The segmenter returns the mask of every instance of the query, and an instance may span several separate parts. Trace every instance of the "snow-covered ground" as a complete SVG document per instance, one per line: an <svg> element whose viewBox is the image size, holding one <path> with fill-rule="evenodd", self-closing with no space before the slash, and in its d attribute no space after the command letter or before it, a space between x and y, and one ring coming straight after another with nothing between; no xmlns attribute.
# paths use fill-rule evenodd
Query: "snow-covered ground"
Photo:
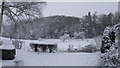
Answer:
<svg viewBox="0 0 120 68"><path fill-rule="evenodd" d="M61 50L67 50L69 47L69 45L73 45L73 48L78 49L79 49L88 45L95 45L92 43L95 43L93 39L86 39L80 40L82 39L75 39L77 40L74 39L72 40L68 40L64 42L61 42L61 41L57 43L58 45L58 49Z"/></svg>
<svg viewBox="0 0 120 68"><path fill-rule="evenodd" d="M21 39L19 40L24 42L24 44L22 48L23 49L17 50L17 54L15 59L13 60L2 60L2 66L100 66L100 53L96 52L98 53L68 53L64 52L48 53L47 52L45 53L37 52L37 53L30 50L31 48L29 46L30 43L35 43L50 44L56 44L58 45L58 49L61 50L67 50L69 47L69 45L73 45L74 48L84 47L90 44L95 45L95 41L92 39L84 39L82 40L78 39L74 40L76 39L71 39L67 40L64 42L61 41L63 40L55 39L41 39L40 41L36 40L23 40Z"/></svg>
<svg viewBox="0 0 120 68"><path fill-rule="evenodd" d="M14 61L18 60L22 61L17 65L26 66L99 66L100 57L100 53L36 53L31 51L21 50L17 50L17 54L15 59L13 60L2 60L2 65L5 66L14 66L16 65Z"/></svg>

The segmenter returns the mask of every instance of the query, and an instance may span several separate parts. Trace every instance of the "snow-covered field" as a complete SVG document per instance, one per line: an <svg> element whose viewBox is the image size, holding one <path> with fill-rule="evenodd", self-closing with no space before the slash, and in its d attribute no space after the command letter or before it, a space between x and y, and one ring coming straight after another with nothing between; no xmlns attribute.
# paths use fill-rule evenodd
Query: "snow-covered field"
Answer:
<svg viewBox="0 0 120 68"><path fill-rule="evenodd" d="M99 55L100 57L100 53L37 53L29 51L23 50L17 50L17 55L15 59L13 60L8 60L10 61L6 60L3 60L2 63L3 66L14 66L17 64L13 61L20 60L21 62L17 65L24 66L99 66L99 62L100 58Z"/></svg>
<svg viewBox="0 0 120 68"><path fill-rule="evenodd" d="M58 49L61 50L67 50L69 47L69 45L73 45L74 48L84 47L90 44L95 45L95 41L92 39L84 39L82 40L78 39L74 40L76 39L71 39L67 40L64 42L60 41L62 40L56 39L43 39L39 41L37 40L21 40L19 41L24 41L24 45L23 45L22 49L18 50L17 48L17 54L15 59L13 60L2 60L2 66L100 66L100 53L96 52L96 53L70 53L64 52L48 53L35 52L29 49L32 49L29 46L29 45L31 42L35 43L56 44L58 45Z"/></svg>
<svg viewBox="0 0 120 68"><path fill-rule="evenodd" d="M58 48L58 50L63 51L68 50L69 46L69 45L73 45L73 48L79 49L86 46L91 44L92 45L96 45L94 40L92 39L82 39L84 40L78 39L71 39L67 40L64 42L61 41L63 40L55 39L43 39L39 41L37 40L22 40L20 41L25 41L25 43L22 48L22 49L27 50L31 50L30 46L29 48L30 43L34 43L47 44L57 44Z"/></svg>
<svg viewBox="0 0 120 68"><path fill-rule="evenodd" d="M91 39L82 39L84 40L78 39L69 39L64 42L62 40L58 39L47 39L35 40L31 40L17 39L20 41L24 42L22 46L22 49L25 50L31 50L30 45L29 47L30 43L34 43L45 44L57 44L58 50L62 50L63 51L68 50L70 44L71 45L73 46L73 48L78 49L84 47L88 45L96 45L95 40ZM5 40L10 38L1 37L2 40ZM11 39L14 40L16 39ZM0 47L1 49L1 45Z"/></svg>

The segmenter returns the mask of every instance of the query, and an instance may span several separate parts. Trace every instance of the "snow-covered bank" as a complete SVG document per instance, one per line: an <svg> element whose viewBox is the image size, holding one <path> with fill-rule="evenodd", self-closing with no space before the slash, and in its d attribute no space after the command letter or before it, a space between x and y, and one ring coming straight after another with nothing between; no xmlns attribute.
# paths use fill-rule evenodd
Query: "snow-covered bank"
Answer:
<svg viewBox="0 0 120 68"><path fill-rule="evenodd" d="M37 53L24 50L17 50L17 55L15 59L10 61L6 60L3 60L2 63L3 66L15 66L15 62L13 61L18 60L22 60L23 63L25 63L21 65L24 66L99 66L99 62L100 56L99 58L100 53Z"/></svg>

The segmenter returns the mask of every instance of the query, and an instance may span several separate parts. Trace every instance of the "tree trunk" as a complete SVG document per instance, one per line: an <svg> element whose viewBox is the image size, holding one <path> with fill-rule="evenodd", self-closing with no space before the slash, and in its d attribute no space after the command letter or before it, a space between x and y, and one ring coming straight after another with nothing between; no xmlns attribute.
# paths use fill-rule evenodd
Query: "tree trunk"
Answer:
<svg viewBox="0 0 120 68"><path fill-rule="evenodd" d="M4 6L4 2L2 2L1 6L2 4L1 8L1 12L0 16L1 14L0 19L0 37L2 33L1 32L1 27L3 20L3 16Z"/></svg>

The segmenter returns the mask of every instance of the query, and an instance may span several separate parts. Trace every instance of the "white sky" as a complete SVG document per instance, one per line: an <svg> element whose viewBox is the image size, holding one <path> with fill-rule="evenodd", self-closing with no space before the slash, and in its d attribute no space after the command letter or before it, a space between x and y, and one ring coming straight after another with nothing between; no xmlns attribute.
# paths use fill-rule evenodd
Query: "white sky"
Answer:
<svg viewBox="0 0 120 68"><path fill-rule="evenodd" d="M46 16L61 15L74 16L81 17L85 15L90 11L92 13L97 12L97 14L101 14L105 13L103 14L109 14L107 13L113 12L113 13L117 11L118 11L118 6L117 2L120 1L120 0L10 0L13 1L22 1L20 2L27 1L33 1L31 2L38 1L36 2L41 1L46 1L47 3L47 5L44 9L43 14L46 18ZM0 0L1 1L3 0Z"/></svg>
<svg viewBox="0 0 120 68"><path fill-rule="evenodd" d="M118 2L47 2L47 5L44 9L43 14L46 18L46 16L61 15L72 16L81 17L87 14L88 14L89 10L91 13L97 12L97 14L107 14L111 12L114 13L117 11L118 11Z"/></svg>

